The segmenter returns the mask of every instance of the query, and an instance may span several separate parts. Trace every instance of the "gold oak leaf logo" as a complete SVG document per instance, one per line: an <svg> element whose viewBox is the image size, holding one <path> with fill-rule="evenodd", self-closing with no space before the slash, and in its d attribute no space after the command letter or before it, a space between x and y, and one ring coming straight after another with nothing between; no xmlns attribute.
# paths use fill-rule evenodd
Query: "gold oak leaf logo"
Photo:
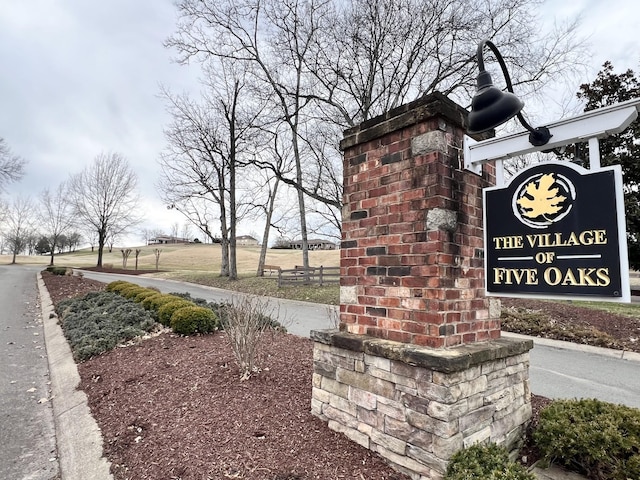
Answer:
<svg viewBox="0 0 640 480"><path fill-rule="evenodd" d="M555 179L553 174L549 173L541 176L537 181L535 180L530 181L525 187L526 196L524 195L517 199L517 204L522 208L521 215L533 219L542 216L554 215L564 208L560 205L567 197L558 194L560 188L554 187Z"/></svg>

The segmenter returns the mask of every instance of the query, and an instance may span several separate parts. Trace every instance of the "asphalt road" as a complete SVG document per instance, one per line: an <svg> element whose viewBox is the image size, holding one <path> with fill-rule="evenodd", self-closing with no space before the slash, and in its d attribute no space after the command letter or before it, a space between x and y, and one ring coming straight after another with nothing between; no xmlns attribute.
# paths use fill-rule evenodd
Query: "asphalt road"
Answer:
<svg viewBox="0 0 640 480"><path fill-rule="evenodd" d="M56 478L59 468L56 452L56 439L49 390L49 372L36 284L36 273L42 267L0 266L0 479L38 480Z"/></svg>
<svg viewBox="0 0 640 480"><path fill-rule="evenodd" d="M562 349L550 346L536 345L530 354L530 380L532 392L550 398L597 398L604 401L623 404L634 407L640 408L640 362L627 360L600 355L585 351Z"/></svg>
<svg viewBox="0 0 640 480"><path fill-rule="evenodd" d="M337 320L337 308L332 306L289 300L284 300L262 297L262 302L267 302L266 309L273 313L269 316L275 317L286 327L288 332L296 335L309 337L311 330L331 328L338 323L332 323L332 318ZM182 282L146 277L126 275L108 274L89 271L83 271L84 277L106 282L124 280L147 287L155 287L164 293L181 292L189 292L193 298L202 298L216 303L232 301L245 295L220 289Z"/></svg>
<svg viewBox="0 0 640 480"><path fill-rule="evenodd" d="M614 403L620 403L640 408L640 362L611 357L593 352L608 353L602 349L595 349L567 343L534 339L535 347L531 352L530 380L532 392L549 398L595 398ZM331 328L336 324L330 318L337 318L334 307L303 302L280 300L279 320L287 326L288 332L307 337L311 330ZM155 286L163 292L181 292L188 291L192 296L218 302L230 300L235 294L219 289L172 281L144 277L104 274L86 271L84 276L107 282L122 279L146 286Z"/></svg>

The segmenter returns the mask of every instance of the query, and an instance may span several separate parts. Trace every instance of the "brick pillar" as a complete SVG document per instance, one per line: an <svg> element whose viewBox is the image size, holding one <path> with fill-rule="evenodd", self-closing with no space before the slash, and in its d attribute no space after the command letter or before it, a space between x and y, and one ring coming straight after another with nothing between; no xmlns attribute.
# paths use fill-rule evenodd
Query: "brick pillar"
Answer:
<svg viewBox="0 0 640 480"><path fill-rule="evenodd" d="M312 412L355 441L380 454L395 467L417 479L442 479L450 456L463 447L479 441L491 441L511 447L517 443L531 414L528 380L528 352L533 343L500 339L499 304L484 297L482 188L494 183L494 167L485 164L482 177L463 170L462 148L466 111L440 94L432 94L346 131L341 147L344 152L344 187L343 240L341 246L341 301L339 330L311 332L315 342Z"/></svg>
<svg viewBox="0 0 640 480"><path fill-rule="evenodd" d="M344 188L343 237L341 253L341 328L349 332L437 348L495 339L500 336L499 322L484 296L482 188L494 184L493 167L487 166L482 178L461 168L464 110L441 95L435 94L394 110L383 116L347 131L341 145L344 152Z"/></svg>

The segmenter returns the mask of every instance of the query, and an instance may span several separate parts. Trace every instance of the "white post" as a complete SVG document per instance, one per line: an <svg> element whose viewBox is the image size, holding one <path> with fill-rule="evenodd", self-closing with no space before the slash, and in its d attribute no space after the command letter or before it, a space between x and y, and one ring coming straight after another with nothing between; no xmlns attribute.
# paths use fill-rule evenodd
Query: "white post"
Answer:
<svg viewBox="0 0 640 480"><path fill-rule="evenodd" d="M589 146L589 160L590 170L598 170L601 168L600 157L599 141L597 137L589 138L588 144Z"/></svg>

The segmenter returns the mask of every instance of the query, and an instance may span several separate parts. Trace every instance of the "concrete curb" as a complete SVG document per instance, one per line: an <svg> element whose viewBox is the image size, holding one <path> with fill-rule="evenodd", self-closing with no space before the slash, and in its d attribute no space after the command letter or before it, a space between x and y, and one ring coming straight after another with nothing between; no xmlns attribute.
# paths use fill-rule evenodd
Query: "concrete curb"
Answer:
<svg viewBox="0 0 640 480"><path fill-rule="evenodd" d="M55 315L53 305L40 273L38 273L38 286L41 303L45 342L50 372L53 411L60 468L61 480L112 480L109 463L102 455L102 434L90 411L85 393L77 389L80 382L80 377L69 346Z"/></svg>
<svg viewBox="0 0 640 480"><path fill-rule="evenodd" d="M633 362L640 362L640 353L605 348L578 344L570 342L549 339L524 335L510 332L502 331L501 335L508 338L527 340L533 340L534 345L541 345L559 349L577 351L626 360Z"/></svg>

